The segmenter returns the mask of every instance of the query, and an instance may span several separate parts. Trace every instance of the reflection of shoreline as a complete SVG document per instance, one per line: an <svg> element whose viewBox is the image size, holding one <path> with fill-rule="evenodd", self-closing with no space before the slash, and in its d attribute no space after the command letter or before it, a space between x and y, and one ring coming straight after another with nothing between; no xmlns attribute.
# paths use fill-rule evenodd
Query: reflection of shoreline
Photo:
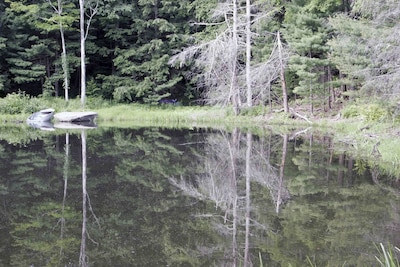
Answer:
<svg viewBox="0 0 400 267"><path fill-rule="evenodd" d="M28 121L27 123L30 127L42 130L49 131L54 131L54 127L52 123L47 121L43 122L44 121Z"/></svg>
<svg viewBox="0 0 400 267"><path fill-rule="evenodd" d="M50 131L54 131L56 129L93 129L97 128L97 124L96 123L92 121L76 122L58 122L54 124L51 122L44 122L32 121L34 122L29 122L27 123L30 127L42 130Z"/></svg>
<svg viewBox="0 0 400 267"><path fill-rule="evenodd" d="M93 129L97 128L97 126L95 122L77 122L73 123L69 122L60 122L55 124L54 123L54 128L61 129Z"/></svg>

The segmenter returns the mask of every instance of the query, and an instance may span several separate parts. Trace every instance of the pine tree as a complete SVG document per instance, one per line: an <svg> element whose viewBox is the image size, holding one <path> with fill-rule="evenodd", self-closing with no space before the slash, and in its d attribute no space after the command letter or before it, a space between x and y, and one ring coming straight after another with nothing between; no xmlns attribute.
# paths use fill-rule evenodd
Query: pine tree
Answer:
<svg viewBox="0 0 400 267"><path fill-rule="evenodd" d="M2 95L7 92L6 91L8 86L7 84L8 78L8 72L6 67L6 63L4 59L6 55L7 46L6 48L7 39L5 33L5 26L4 26L6 22L5 9L5 4L3 0L0 0L0 95Z"/></svg>
<svg viewBox="0 0 400 267"><path fill-rule="evenodd" d="M310 105L309 113L313 114L314 110L314 105L320 105L324 102L326 94L326 88L330 88L328 82L330 82L328 73L331 67L330 63L327 59L327 53L329 49L327 42L330 32L327 26L326 17L336 11L339 11L342 6L342 1L334 0L325 1L317 0L313 1L309 0L297 0L287 5L286 9L284 25L284 36L295 54L291 58L289 65L290 70L295 74L297 81L293 92Z"/></svg>
<svg viewBox="0 0 400 267"><path fill-rule="evenodd" d="M64 88L65 101L69 101L69 79L70 75L69 73L67 49L66 39L66 35L71 29L72 24L78 19L77 10L75 5L70 3L66 4L61 0L54 1L48 0L41 8L43 13L47 14L47 18L43 16L41 20L37 23L37 27L42 30L46 32L53 32L51 33L59 32L60 46L61 53L60 54L61 64L58 63L57 58L53 64L55 65L54 74L50 77L51 83L55 83L55 88L58 88L58 83L62 76ZM62 74L58 72L58 68L62 70ZM56 89L55 95L58 96L58 90ZM61 67L57 66L61 65Z"/></svg>
<svg viewBox="0 0 400 267"><path fill-rule="evenodd" d="M132 37L123 37L122 42L115 42L117 46L113 62L115 66L115 75L119 76L118 81L113 93L114 98L119 101L138 101L148 103L156 103L160 99L183 94L176 91L177 84L181 81L182 77L173 72L171 67L168 63L171 53L178 48L181 41L180 33L185 32L188 9L188 1L173 2L161 0L159 1L141 1L133 8L134 12L127 14L131 21L127 20L122 21L127 24L118 24L125 33L130 32Z"/></svg>
<svg viewBox="0 0 400 267"><path fill-rule="evenodd" d="M19 90L22 87L28 94L37 95L44 93L43 88L48 81L53 69L53 64L56 47L56 43L52 35L42 29L43 22L42 18L47 16L43 8L43 4L32 4L26 1L20 2L9 2L9 7L6 8L7 20L5 26L7 34L6 38L7 50L4 57L6 65L10 73L10 83L11 91Z"/></svg>
<svg viewBox="0 0 400 267"><path fill-rule="evenodd" d="M332 47L331 58L335 63L343 76L342 85L353 89L345 94L368 98L374 96L395 102L400 91L399 80L399 71L398 67L399 63L398 55L400 51L398 44L399 40L399 25L396 20L400 14L400 9L398 3L394 1L384 1L378 2L370 0L363 1L355 1L350 14L344 15L338 15L330 20L331 25L335 30L335 36L330 43Z"/></svg>

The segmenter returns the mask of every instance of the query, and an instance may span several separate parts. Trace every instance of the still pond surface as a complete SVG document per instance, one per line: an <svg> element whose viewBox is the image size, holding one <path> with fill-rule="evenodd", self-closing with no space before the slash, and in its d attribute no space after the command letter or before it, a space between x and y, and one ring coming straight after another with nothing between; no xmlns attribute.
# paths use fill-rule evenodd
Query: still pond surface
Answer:
<svg viewBox="0 0 400 267"><path fill-rule="evenodd" d="M233 130L140 128L132 129L98 127L91 130L57 130L52 132L29 129L30 137L18 139L16 133L0 140L0 221L0 266L311 266L310 262L320 266L377 266L375 255L380 254L374 245L381 243L398 245L400 241L400 204L398 190L384 183L385 177L369 167L361 160L349 156L334 144L331 137L313 134L309 131L302 135L276 134L266 129L261 137L238 129Z"/></svg>

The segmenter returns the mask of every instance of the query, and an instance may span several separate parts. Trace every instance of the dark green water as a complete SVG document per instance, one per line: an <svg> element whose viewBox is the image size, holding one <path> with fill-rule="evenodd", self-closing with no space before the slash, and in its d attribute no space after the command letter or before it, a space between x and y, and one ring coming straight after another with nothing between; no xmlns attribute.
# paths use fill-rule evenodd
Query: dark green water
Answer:
<svg viewBox="0 0 400 267"><path fill-rule="evenodd" d="M261 136L235 130L229 132L199 129L182 130L151 128L140 129L104 128L82 131L58 130L51 132L30 129L28 138L17 137L19 131L4 128L0 142L0 266L252 266L310 266L309 260L319 266L378 266L374 255L380 254L373 244L380 243L398 245L400 241L399 188L386 182L386 177L372 171L360 160L338 152L330 137L308 134L299 136L276 134L267 131Z"/></svg>

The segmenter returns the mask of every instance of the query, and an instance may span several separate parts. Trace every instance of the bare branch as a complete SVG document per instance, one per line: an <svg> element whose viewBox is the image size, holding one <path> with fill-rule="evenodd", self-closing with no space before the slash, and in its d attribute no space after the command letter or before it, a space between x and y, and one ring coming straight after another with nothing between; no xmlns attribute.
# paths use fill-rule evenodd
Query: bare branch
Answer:
<svg viewBox="0 0 400 267"><path fill-rule="evenodd" d="M93 1L90 1L89 4L89 11L86 15L88 18L86 22L86 27L84 39L86 40L88 35L89 30L93 17L97 14L99 5L99 0L96 0L94 6L92 5Z"/></svg>

